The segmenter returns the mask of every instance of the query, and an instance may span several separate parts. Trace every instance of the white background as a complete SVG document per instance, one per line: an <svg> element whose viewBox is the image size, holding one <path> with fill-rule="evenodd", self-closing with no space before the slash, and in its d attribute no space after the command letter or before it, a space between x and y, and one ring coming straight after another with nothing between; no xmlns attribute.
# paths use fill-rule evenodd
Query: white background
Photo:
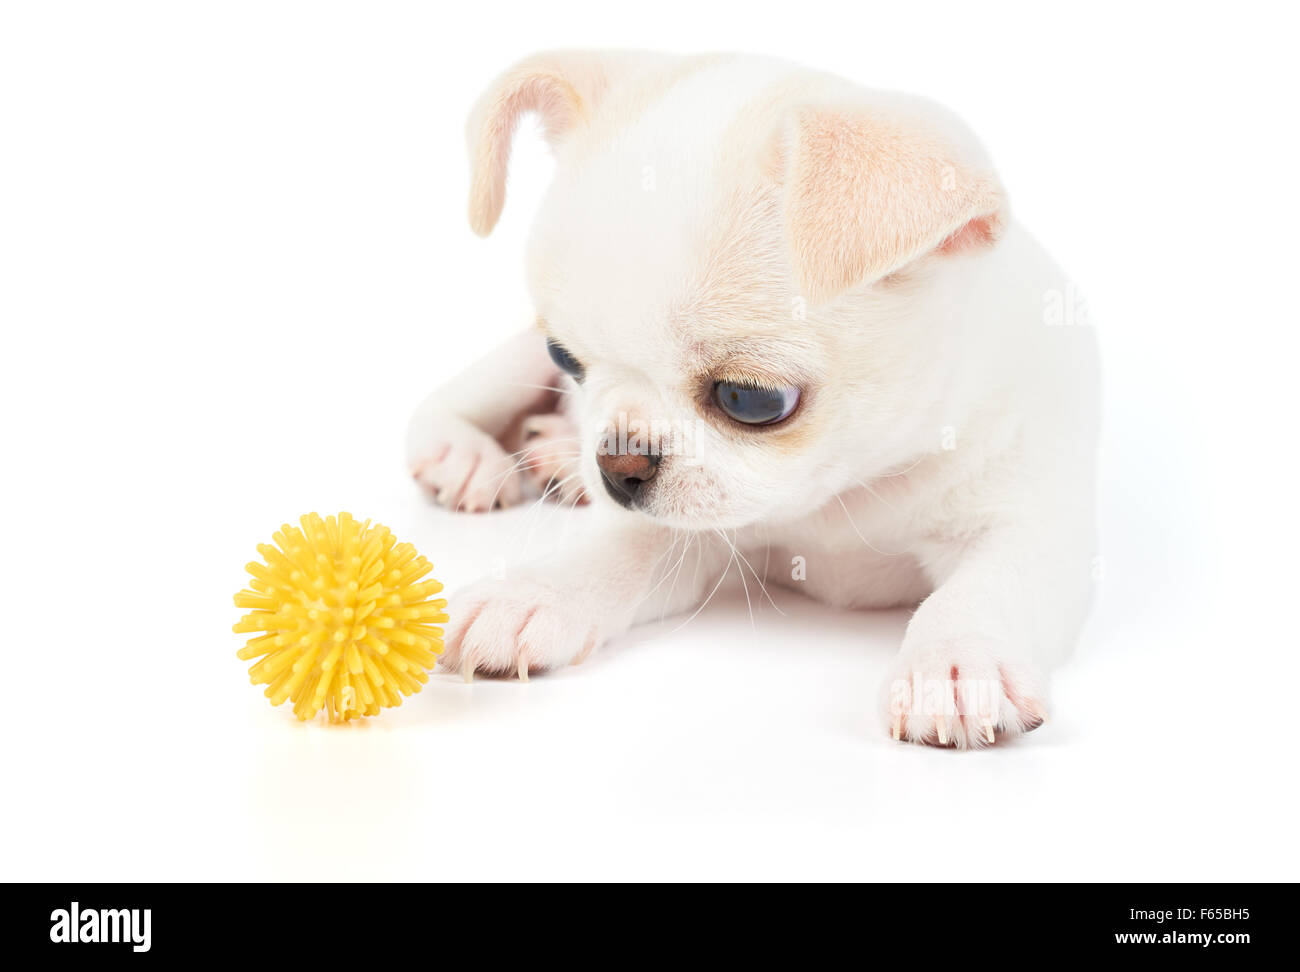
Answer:
<svg viewBox="0 0 1300 972"><path fill-rule="evenodd" d="M818 3L552 3L5 3L0 16L0 284L3 367L3 782L0 875L48 880L407 878L1295 879L1296 774L1296 250L1295 27L1278 6ZM482 85L519 56L556 45L760 51L941 99L971 122L998 161L1016 212L1082 284L1103 345L1106 379L1103 512L1105 568L1093 622L1075 660L1054 679L1053 722L1025 740L976 755L900 746L882 733L874 706L906 616L837 613L788 594L750 619L742 593L729 590L685 628L677 618L633 633L584 666L522 684L435 676L422 694L362 726L301 725L248 684L231 602L258 543L301 512L346 510L384 522L430 557L452 593L502 558L545 549L575 525L547 511L458 518L430 508L405 477L401 440L410 408L437 382L531 319L522 284L522 240L550 165L535 137L520 136L505 219L486 243L467 230L462 120Z"/></svg>

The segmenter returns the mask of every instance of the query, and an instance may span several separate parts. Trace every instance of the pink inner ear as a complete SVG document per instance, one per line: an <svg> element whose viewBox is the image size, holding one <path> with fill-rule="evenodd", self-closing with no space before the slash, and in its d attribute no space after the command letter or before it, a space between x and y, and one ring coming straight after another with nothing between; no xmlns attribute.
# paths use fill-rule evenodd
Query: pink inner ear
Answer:
<svg viewBox="0 0 1300 972"><path fill-rule="evenodd" d="M991 245L998 237L992 217L980 217L970 221L963 227L946 238L937 248L938 252L945 254L953 254L977 249Z"/></svg>
<svg viewBox="0 0 1300 972"><path fill-rule="evenodd" d="M804 112L785 137L786 218L798 279L805 296L814 301L826 300L857 283L886 276L928 252L951 253L985 247L995 242L1001 229L1005 204L995 176L957 161L959 151L922 125L867 111L855 112L841 108Z"/></svg>

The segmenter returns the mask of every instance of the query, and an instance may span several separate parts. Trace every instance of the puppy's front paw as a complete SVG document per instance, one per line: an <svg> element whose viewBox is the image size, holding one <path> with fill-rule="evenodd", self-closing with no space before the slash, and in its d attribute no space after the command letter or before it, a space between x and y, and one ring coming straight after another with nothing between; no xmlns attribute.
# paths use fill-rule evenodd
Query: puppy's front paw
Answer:
<svg viewBox="0 0 1300 972"><path fill-rule="evenodd" d="M581 481L577 429L576 425L563 414L554 413L533 415L527 418L522 425L523 449L523 472L536 488L542 497L566 504L581 505L588 501Z"/></svg>
<svg viewBox="0 0 1300 972"><path fill-rule="evenodd" d="M1038 677L1025 666L1000 660L996 653L977 640L958 640L916 647L905 646L886 688L886 712L893 739L970 750L993 744L1000 737L1020 735L1038 728L1047 719Z"/></svg>
<svg viewBox="0 0 1300 972"><path fill-rule="evenodd" d="M601 605L584 595L536 580L482 581L455 597L456 610L448 627L441 665L460 672L468 681L475 672L495 676L517 676L525 681L529 674L582 661L614 632Z"/></svg>
<svg viewBox="0 0 1300 972"><path fill-rule="evenodd" d="M447 416L408 450L410 468L415 481L440 504L450 509L471 512L482 512L497 507L503 508L518 503L522 497L520 477L515 464L493 437L457 417Z"/></svg>

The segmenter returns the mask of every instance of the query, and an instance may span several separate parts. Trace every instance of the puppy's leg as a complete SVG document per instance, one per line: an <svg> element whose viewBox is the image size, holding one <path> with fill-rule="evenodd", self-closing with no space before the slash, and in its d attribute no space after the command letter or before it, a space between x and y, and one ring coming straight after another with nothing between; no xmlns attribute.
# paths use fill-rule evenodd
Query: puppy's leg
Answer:
<svg viewBox="0 0 1300 972"><path fill-rule="evenodd" d="M1044 531L1045 516L1033 523L1005 526L976 540L938 552L938 586L916 611L908 626L895 670L886 684L886 716L894 737L932 745L980 748L1005 735L1017 735L1037 728L1046 718L1043 673L1069 651L1077 637L1090 598L1092 546L1090 529Z"/></svg>
<svg viewBox="0 0 1300 972"><path fill-rule="evenodd" d="M543 337L533 330L517 336L432 393L418 406L407 430L407 462L414 479L441 504L450 508L476 512L511 505L521 500L521 457L508 455L507 442L512 446L522 420L532 413L554 411L561 374L547 355Z"/></svg>
<svg viewBox="0 0 1300 972"><path fill-rule="evenodd" d="M717 580L726 559L709 537L678 532L620 514L600 522L599 511L593 532L572 549L536 565L518 569L500 580L481 581L454 595L441 665L459 671L469 680L475 672L526 679L528 674L582 661L607 640L626 631L632 625L681 611L698 603Z"/></svg>
<svg viewBox="0 0 1300 972"><path fill-rule="evenodd" d="M575 422L563 411L550 414L529 416L522 424L520 454L523 460L521 470L525 478L539 495L566 504L581 505L588 501L580 476L578 428Z"/></svg>

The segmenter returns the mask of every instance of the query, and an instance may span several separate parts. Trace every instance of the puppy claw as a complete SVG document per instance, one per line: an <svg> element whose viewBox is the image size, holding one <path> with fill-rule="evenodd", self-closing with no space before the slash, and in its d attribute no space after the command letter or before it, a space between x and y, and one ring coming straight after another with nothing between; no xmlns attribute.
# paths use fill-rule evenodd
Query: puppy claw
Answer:
<svg viewBox="0 0 1300 972"><path fill-rule="evenodd" d="M891 680L886 683L885 720L896 722L901 701L913 696L923 688L927 700L933 695L944 704L925 708L938 710L914 717L904 712L903 740L965 750L976 750L1009 740L1037 728L1046 712L1041 695L1041 682L1034 672L1016 663L1005 663L978 642L965 642L960 653L954 644L905 646Z"/></svg>
<svg viewBox="0 0 1300 972"><path fill-rule="evenodd" d="M574 661L608 637L597 625L605 623L606 599L594 593L589 598L575 598L569 590L527 577L515 577L509 585L497 580L485 580L457 593L458 615L469 620L452 624L446 637L447 671L459 670L467 683L477 674L493 679L506 678L528 682L533 674L548 671Z"/></svg>

